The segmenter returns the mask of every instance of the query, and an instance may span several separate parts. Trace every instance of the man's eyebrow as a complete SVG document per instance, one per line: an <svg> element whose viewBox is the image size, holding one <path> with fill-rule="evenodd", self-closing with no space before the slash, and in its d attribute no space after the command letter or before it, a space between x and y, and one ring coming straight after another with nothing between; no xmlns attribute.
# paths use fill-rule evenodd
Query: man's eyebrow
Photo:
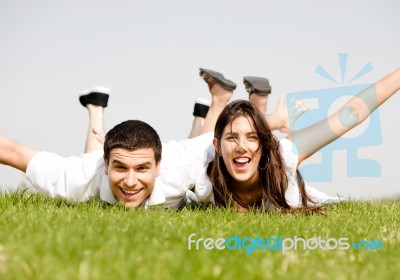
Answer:
<svg viewBox="0 0 400 280"><path fill-rule="evenodd" d="M146 162L141 163L136 166L141 167L151 166L152 163L150 161L146 161ZM126 164L118 160L115 160L111 163L114 165L123 165L125 166Z"/></svg>
<svg viewBox="0 0 400 280"><path fill-rule="evenodd" d="M114 160L112 163L113 165L115 164L122 165L126 165L124 163L118 160Z"/></svg>
<svg viewBox="0 0 400 280"><path fill-rule="evenodd" d="M148 161L143 163L138 164L138 167L145 167L153 165L152 164L152 163Z"/></svg>

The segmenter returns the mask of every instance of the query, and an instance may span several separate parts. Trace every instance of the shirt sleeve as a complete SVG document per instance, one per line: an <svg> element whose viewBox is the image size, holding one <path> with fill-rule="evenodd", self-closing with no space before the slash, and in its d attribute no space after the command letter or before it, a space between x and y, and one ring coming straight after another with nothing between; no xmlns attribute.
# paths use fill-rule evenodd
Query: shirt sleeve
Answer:
<svg viewBox="0 0 400 280"><path fill-rule="evenodd" d="M202 176L207 165L214 157L215 152L212 143L213 133L208 133L195 138L179 141L171 141L163 145L160 175L157 180L157 184L160 184L165 193L166 203L165 201L166 206L171 208L178 207L181 205L187 191L195 189L199 176Z"/></svg>
<svg viewBox="0 0 400 280"><path fill-rule="evenodd" d="M289 140L285 138L280 140L280 149L285 165L285 170L288 181L287 189L285 195L286 200L289 205L293 207L301 207L301 199L300 194L299 187L297 183L297 173L296 175L297 169L298 157L295 152L295 148L293 143Z"/></svg>
<svg viewBox="0 0 400 280"><path fill-rule="evenodd" d="M84 201L94 196L99 195L100 187L104 171L103 151L84 154L80 156L64 157L54 153L45 152L41 152L35 155L29 163L26 172L27 178L35 189L48 196L54 198L59 198L74 201Z"/></svg>

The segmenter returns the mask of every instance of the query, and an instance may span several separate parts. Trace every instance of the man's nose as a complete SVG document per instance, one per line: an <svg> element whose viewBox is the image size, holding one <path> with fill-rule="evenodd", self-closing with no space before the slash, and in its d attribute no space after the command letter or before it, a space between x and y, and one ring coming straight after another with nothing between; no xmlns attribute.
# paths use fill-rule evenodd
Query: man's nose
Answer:
<svg viewBox="0 0 400 280"><path fill-rule="evenodd" d="M137 183L138 182L137 177L135 171L131 170L129 170L126 175L124 182L126 186L131 187L135 186Z"/></svg>

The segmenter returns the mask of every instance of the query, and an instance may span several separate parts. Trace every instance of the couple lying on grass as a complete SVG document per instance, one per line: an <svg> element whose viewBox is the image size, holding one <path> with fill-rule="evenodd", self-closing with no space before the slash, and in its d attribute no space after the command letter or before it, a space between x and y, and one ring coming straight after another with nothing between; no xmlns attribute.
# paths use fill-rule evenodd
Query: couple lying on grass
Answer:
<svg viewBox="0 0 400 280"><path fill-rule="evenodd" d="M91 92L80 97L81 104L86 106L90 114L90 125L85 154L72 157L62 157L54 153L40 152L4 137L0 137L0 162L23 171L35 189L51 197L75 201L85 201L96 196L111 204L120 203L127 207L149 207L156 204L175 209L192 200L214 203L218 207L232 207L240 212L252 209L294 211L318 211L324 202L338 202L339 198L330 197L305 184L297 170L301 162L363 121L377 108L400 89L400 68L349 100L339 111L313 126L293 132L279 141L272 133L270 129L283 129L284 120L277 114L263 115L270 88L267 79L252 77L245 77L246 88L250 94L250 101L239 100L228 103L237 85L217 72L201 69L200 74L207 83L213 98L205 118L201 122L201 116L194 115L201 124L194 125L191 135L196 137L177 142L162 144L156 131L146 123L138 120L129 120L115 126L103 137L103 110L107 105L108 95L100 92ZM359 115L352 123L340 121L340 111L352 108L352 115ZM321 135L318 131L330 131Z"/></svg>

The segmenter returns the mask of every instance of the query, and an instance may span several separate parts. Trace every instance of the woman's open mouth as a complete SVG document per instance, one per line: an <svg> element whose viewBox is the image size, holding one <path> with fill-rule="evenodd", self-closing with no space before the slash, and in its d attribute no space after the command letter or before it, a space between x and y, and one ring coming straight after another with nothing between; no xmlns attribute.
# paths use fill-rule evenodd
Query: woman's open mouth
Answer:
<svg viewBox="0 0 400 280"><path fill-rule="evenodd" d="M238 158L234 158L233 160L235 167L239 170L243 170L247 168L251 160L250 158L246 157L236 157Z"/></svg>

